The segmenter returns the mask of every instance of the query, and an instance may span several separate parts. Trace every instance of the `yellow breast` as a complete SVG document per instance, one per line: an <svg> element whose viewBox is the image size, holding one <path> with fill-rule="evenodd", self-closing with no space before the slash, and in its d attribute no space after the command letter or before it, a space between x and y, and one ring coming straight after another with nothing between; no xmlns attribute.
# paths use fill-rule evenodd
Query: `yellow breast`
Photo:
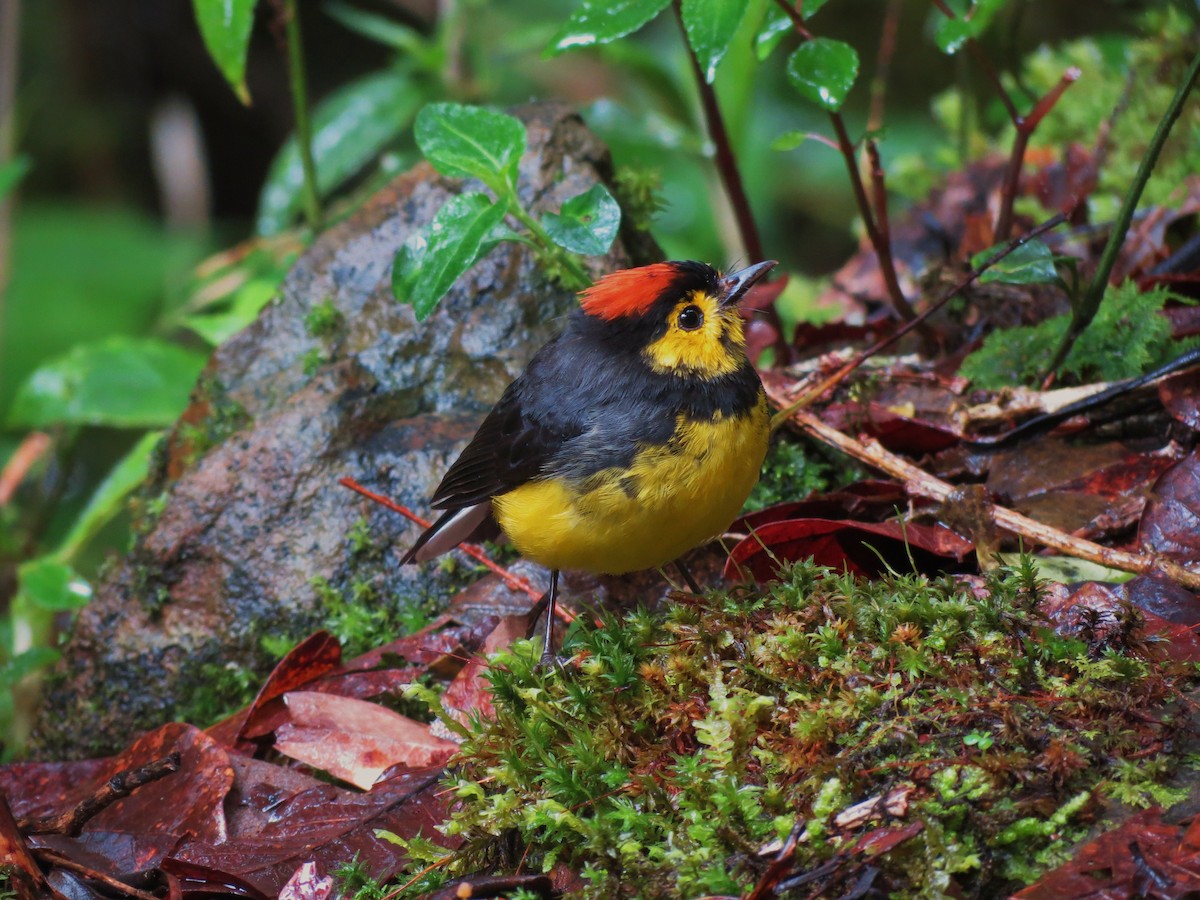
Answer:
<svg viewBox="0 0 1200 900"><path fill-rule="evenodd" d="M765 400L760 394L758 404L750 411L705 422L688 421L681 416L670 442L641 448L628 469L605 469L576 486L560 479L535 480L493 499L493 509L502 529L523 555L552 569L575 569L598 573L614 574L661 566L721 533L735 518L757 480L768 445L769 423Z"/></svg>

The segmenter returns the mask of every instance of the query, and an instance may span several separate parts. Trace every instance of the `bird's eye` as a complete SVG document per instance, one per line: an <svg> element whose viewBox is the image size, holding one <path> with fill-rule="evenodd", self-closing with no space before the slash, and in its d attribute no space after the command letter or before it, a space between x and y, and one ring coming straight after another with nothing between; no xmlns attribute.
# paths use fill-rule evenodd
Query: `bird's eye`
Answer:
<svg viewBox="0 0 1200 900"><path fill-rule="evenodd" d="M692 331L701 327L704 322L704 313L697 305L688 305L678 315L677 321L679 328L685 331Z"/></svg>

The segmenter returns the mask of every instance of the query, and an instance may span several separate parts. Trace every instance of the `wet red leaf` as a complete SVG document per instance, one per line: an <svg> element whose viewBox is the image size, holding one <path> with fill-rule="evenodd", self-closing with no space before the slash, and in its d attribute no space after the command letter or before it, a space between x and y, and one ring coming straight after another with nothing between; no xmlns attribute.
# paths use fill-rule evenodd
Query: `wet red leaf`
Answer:
<svg viewBox="0 0 1200 900"><path fill-rule="evenodd" d="M458 841L441 837L434 827L446 818L448 810L439 780L441 768L388 777L363 794L323 783L303 791L281 797L272 805L268 824L250 834L236 835L221 846L190 841L163 867L178 872L184 863L215 878L227 876L269 897L275 897L301 864L312 860L321 874L328 874L336 865L357 857L370 877L383 881L405 867L408 858L400 847L377 834L380 829L408 839L420 834L452 848Z"/></svg>
<svg viewBox="0 0 1200 900"><path fill-rule="evenodd" d="M1072 860L1047 874L1014 896L1026 900L1066 900L1085 897L1100 900L1127 900L1134 897L1156 898L1182 898L1200 890L1200 857L1194 829L1163 823L1160 809L1155 808L1137 814L1120 826L1101 835L1081 848Z"/></svg>
<svg viewBox="0 0 1200 900"><path fill-rule="evenodd" d="M1174 418L1194 430L1200 430L1200 371L1187 371L1163 380L1158 386L1159 399Z"/></svg>
<svg viewBox="0 0 1200 900"><path fill-rule="evenodd" d="M111 760L106 758L88 760L45 763L41 762L15 763L0 766L0 793L8 797L14 814L19 819L32 819L55 814L72 808L87 795L90 785L104 782L111 772Z"/></svg>
<svg viewBox="0 0 1200 900"><path fill-rule="evenodd" d="M253 701L248 707L208 729L210 736L233 747L251 727L257 713L272 700L290 691L295 690L337 669L341 662L341 647L337 639L326 631L319 631L310 636L295 647L277 664Z"/></svg>
<svg viewBox="0 0 1200 900"><path fill-rule="evenodd" d="M760 582L772 579L781 563L812 558L818 564L868 577L879 576L887 567L899 571L911 571L915 563L916 571L925 572L953 569L973 551L973 545L943 526L890 521L878 523L810 518L785 520L764 525L734 547L725 568L725 577L735 579L750 574Z"/></svg>
<svg viewBox="0 0 1200 900"><path fill-rule="evenodd" d="M850 519L861 521L877 521L896 514L897 508L907 507L909 500L903 486L895 482L869 480L855 483L836 491L812 495L804 500L778 504L748 514L737 519L728 530L739 534L775 521L807 518Z"/></svg>
<svg viewBox="0 0 1200 900"><path fill-rule="evenodd" d="M1070 634L1076 634L1084 620L1083 609L1099 614L1095 629L1095 639L1103 641L1107 633L1116 631L1125 606L1134 602L1126 585L1115 585L1097 582L1085 582L1072 589L1065 588L1050 594L1041 609L1060 631ZM1200 662L1200 637L1195 630L1196 622L1184 623L1173 622L1146 608L1140 608L1144 624L1138 637L1142 639L1153 637L1163 639L1166 655L1179 662Z"/></svg>
<svg viewBox="0 0 1200 900"><path fill-rule="evenodd" d="M1200 453L1194 452L1176 464L1162 475L1154 485L1139 527L1139 543L1146 549L1180 562L1200 561Z"/></svg>
<svg viewBox="0 0 1200 900"><path fill-rule="evenodd" d="M488 689L490 684L483 676L487 668L486 655L507 648L513 641L525 636L529 626L529 615L505 615L487 637L479 655L472 657L447 688L442 699L444 708L458 715L459 721L465 721L469 712L476 712L488 719L495 714Z"/></svg>
<svg viewBox="0 0 1200 900"><path fill-rule="evenodd" d="M877 828L865 834L855 846L855 850L871 856L878 856L891 850L920 833L924 827L924 823L920 821L915 821L903 826L890 826Z"/></svg>
<svg viewBox="0 0 1200 900"><path fill-rule="evenodd" d="M428 726L373 703L316 692L292 692L284 696L287 718L275 731L275 750L289 757L305 763L361 788L369 789L383 772L397 764L415 768L444 763L458 749L456 744L432 734Z"/></svg>

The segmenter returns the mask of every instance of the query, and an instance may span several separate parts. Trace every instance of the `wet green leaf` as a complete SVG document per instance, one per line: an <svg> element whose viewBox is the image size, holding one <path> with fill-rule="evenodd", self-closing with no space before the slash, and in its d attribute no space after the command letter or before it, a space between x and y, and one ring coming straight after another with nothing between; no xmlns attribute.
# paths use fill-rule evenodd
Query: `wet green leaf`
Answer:
<svg viewBox="0 0 1200 900"><path fill-rule="evenodd" d="M758 60L763 61L770 55L786 35L792 31L792 23L788 15L776 5L772 3L768 8L764 20L755 37L755 49Z"/></svg>
<svg viewBox="0 0 1200 900"><path fill-rule="evenodd" d="M34 607L52 612L76 610L86 605L92 594L90 586L68 565L49 557L42 557L20 565L18 569L18 593Z"/></svg>
<svg viewBox="0 0 1200 900"><path fill-rule="evenodd" d="M338 90L316 106L313 117L313 149L318 191L324 198L361 170L409 125L422 99L421 94L407 77L393 72L371 74ZM256 226L259 235L276 234L288 227L301 211L304 176L297 141L292 135L282 147L273 161L259 199Z"/></svg>
<svg viewBox="0 0 1200 900"><path fill-rule="evenodd" d="M399 301L411 304L419 321L425 319L458 278L466 272L495 245L507 208L503 202L493 202L486 194L475 192L454 197L443 206L428 229L402 246L395 259L393 269L393 291Z"/></svg>
<svg viewBox="0 0 1200 900"><path fill-rule="evenodd" d="M803 96L829 111L838 111L855 82L859 69L859 61L856 51L846 43L828 38L819 38L805 42L788 59L787 72L790 82Z"/></svg>
<svg viewBox="0 0 1200 900"><path fill-rule="evenodd" d="M448 103L426 105L417 116L415 130L416 140L425 156L441 174L453 177L473 177L479 179L499 194L515 188L518 164L525 148L526 138L524 125L512 116L480 107Z"/></svg>
<svg viewBox="0 0 1200 900"><path fill-rule="evenodd" d="M149 468L150 458L162 435L159 430L146 433L113 468L96 489L54 555L59 559L70 559L118 513L123 509L125 499L145 478Z"/></svg>
<svg viewBox="0 0 1200 900"><path fill-rule="evenodd" d="M601 255L608 252L619 229L621 218L620 207L605 187L599 183L587 191L569 199L563 203L560 213L548 213L543 216L542 223L547 232L556 243L572 252L588 255Z"/></svg>
<svg viewBox="0 0 1200 900"><path fill-rule="evenodd" d="M1054 264L1053 255L1048 246L1040 240L1031 240L1017 247L1010 254L983 273L979 279L981 283L1033 284L1052 283L1058 280L1058 275ZM972 267L977 268L983 265L1000 251L1003 245L981 251L972 258Z"/></svg>
<svg viewBox="0 0 1200 900"><path fill-rule="evenodd" d="M966 4L953 3L952 7L957 14L955 18L941 16L935 29L935 41L943 53L954 55L969 39L977 38L985 32L996 14L1003 6L1006 0L978 0L967 8Z"/></svg>
<svg viewBox="0 0 1200 900"><path fill-rule="evenodd" d="M554 37L550 49L551 53L561 52L569 49L607 43L636 31L654 18L669 4L669 0L615 0L609 3L602 0L584 0Z"/></svg>
<svg viewBox="0 0 1200 900"><path fill-rule="evenodd" d="M246 58L257 0L192 0L198 26L207 50L226 80L243 103L248 104L250 99L245 82Z"/></svg>
<svg viewBox="0 0 1200 900"><path fill-rule="evenodd" d="M187 316L184 320L184 325L215 347L251 323L263 308L277 295L279 288L278 281L271 279L253 279L238 289L227 304L216 310L207 311Z"/></svg>
<svg viewBox="0 0 1200 900"><path fill-rule="evenodd" d="M185 408L191 390L207 356L158 339L115 336L80 345L38 367L18 389L7 418L10 428L40 428L55 424L102 425L117 427L161 427L171 424Z"/></svg>
<svg viewBox="0 0 1200 900"><path fill-rule="evenodd" d="M786 151L794 149L798 147L806 141L811 136L809 132L797 130L790 130L780 135L773 140L770 146L772 150L781 151Z"/></svg>
<svg viewBox="0 0 1200 900"><path fill-rule="evenodd" d="M727 0L682 0L681 15L688 41L708 82L713 83L717 66L728 50L731 42L746 13L746 4Z"/></svg>

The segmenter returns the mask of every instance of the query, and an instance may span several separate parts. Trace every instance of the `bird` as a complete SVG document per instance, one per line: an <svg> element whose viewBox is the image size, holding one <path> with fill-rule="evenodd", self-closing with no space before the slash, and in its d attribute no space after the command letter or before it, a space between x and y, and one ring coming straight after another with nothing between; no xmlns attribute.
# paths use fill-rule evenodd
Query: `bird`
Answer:
<svg viewBox="0 0 1200 900"><path fill-rule="evenodd" d="M770 419L762 383L746 352L744 322L737 303L777 263L769 259L727 274L698 261L669 261L611 272L582 292L562 331L542 346L497 402L434 491L429 505L442 512L400 560L404 564L429 560L497 526L523 556L551 570L541 665L554 664L552 633L561 569L614 575L662 567L675 560L692 590L696 584L678 557L721 534L737 516L757 480L769 443Z"/></svg>

